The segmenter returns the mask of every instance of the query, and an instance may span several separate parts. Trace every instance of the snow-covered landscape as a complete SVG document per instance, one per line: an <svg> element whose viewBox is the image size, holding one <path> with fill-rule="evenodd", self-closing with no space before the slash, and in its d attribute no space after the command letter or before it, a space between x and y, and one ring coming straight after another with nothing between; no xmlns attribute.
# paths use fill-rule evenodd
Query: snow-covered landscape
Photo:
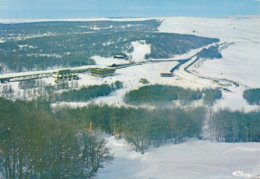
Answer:
<svg viewBox="0 0 260 179"><path fill-rule="evenodd" d="M235 144L229 143L217 143L206 141L192 141L184 144L176 145L164 146L157 149L153 149L144 155L132 151L130 146L122 140L117 141L112 136L108 140L108 145L112 150L116 158L113 164L102 170L98 178L197 178L228 178L260 178L260 143L239 143ZM219 79L223 78L236 81L244 85L248 88L260 87L260 68L260 62L259 58L260 54L260 41L259 17L250 17L246 18L209 19L191 18L166 18L159 29L163 32L176 33L193 33L194 29L196 34L204 36L218 37L223 42L230 42L235 43L222 51L223 58L218 60L203 60L197 68L193 68L197 74L206 77L211 77ZM230 88L231 92L224 93L223 99L216 104L215 108L229 108L235 110L256 110L257 106L253 107L248 105L242 96L244 87L234 88L232 85ZM171 84L178 85L192 88L201 87L195 76L193 82L183 79L170 79L169 81L153 78L153 73L149 75L150 70L147 65L143 65L141 74L143 75L149 80L156 80L152 83ZM164 66L166 70L170 68L167 63L161 63L157 66ZM211 82L209 82L207 87L211 87ZM156 67L157 71L161 68Z"/></svg>
<svg viewBox="0 0 260 179"><path fill-rule="evenodd" d="M138 82L140 78L146 78L152 84L175 85L195 89L220 87L212 81L215 79L227 79L239 83L240 87L236 87L230 84L225 84L225 87L231 91L223 91L223 99L219 100L215 106L216 109L223 108L229 108L233 110L243 110L250 111L257 110L258 106L248 105L242 95L244 90L250 88L255 88L260 87L260 69L259 71L260 62L258 56L260 56L259 51L260 46L259 42L260 36L260 32L258 31L259 17L231 18L214 19L200 18L162 18L162 23L159 29L160 32L188 34L193 34L209 37L216 37L220 39L220 43L231 43L231 45L221 50L223 57L220 59L207 60L209 59L201 59L190 67L191 75L183 70L185 66L176 72L174 78L161 78L159 73L168 72L179 63L173 60L190 58L202 49L193 50L185 54L168 59L164 62L151 62L117 70L117 75L112 78L108 77L103 79L90 77L87 75L82 74L79 83L82 85L89 85L100 84L105 81L111 83L118 80L124 82L124 89L114 92L111 96L95 99L94 102L108 104L123 105L122 96L128 91L137 89L142 85ZM149 45L142 45L134 42L133 45L135 50L133 52L133 61L145 62L145 54L149 54ZM98 65L108 66L114 64L125 64L127 60L120 60L111 58L93 57ZM205 77L210 79L200 78Z"/></svg>
<svg viewBox="0 0 260 179"><path fill-rule="evenodd" d="M203 37L217 38L221 41L203 47L190 50L186 53L176 55L170 58L156 59L152 58L148 59L146 57L151 54L152 48L148 41L142 40L131 42L132 52L125 52L129 59L117 59L112 57L103 57L99 55L92 56L91 59L95 61L96 65L76 67L76 69L92 67L110 67L115 64L120 66L116 69L115 76L99 77L92 76L89 72L79 73L78 88L94 85L111 84L117 81L123 82L123 88L113 91L109 96L101 96L88 101L72 102L60 101L51 103L53 108L73 107L71 108L85 107L91 104L107 104L111 106L122 107L139 107L130 104L126 104L124 100L125 94L133 90L136 90L145 85L140 83L140 79L146 79L150 85L158 84L163 85L176 86L193 89L218 88L222 91L222 97L216 102L212 108L216 111L227 108L233 111L242 111L248 112L259 111L259 105L251 105L244 99L243 94L245 90L253 88L260 88L260 16L250 16L248 17L206 18L176 17L156 18L162 22L158 29L158 33L167 33L190 34ZM166 144L157 148L150 148L146 153L142 154L134 150L133 146L123 139L116 139L112 136L106 136L107 143L106 145L111 151L114 156L114 160L99 171L96 177L102 179L113 178L150 178L148 179L175 178L186 179L193 178L206 179L210 178L215 179L231 179L233 178L256 179L260 178L260 143L221 143L207 139L203 140L193 139L181 144ZM198 57L198 53L204 48L208 48L215 45L219 45L222 58L218 59L208 59ZM0 78L45 72L52 73L58 69L53 69L46 71L40 71L30 72L1 74ZM173 72L173 77L162 77L161 73L168 73L183 60L189 60ZM55 79L51 76L42 78L42 80L48 84L55 85ZM9 82L16 96L19 92L18 82ZM124 19L126 22L138 19ZM5 84L0 84L1 91L2 91ZM150 109L150 105L141 107ZM80 19L80 21L88 21L85 19ZM0 44L5 42L0 39ZM141 21L146 19L139 19Z"/></svg>

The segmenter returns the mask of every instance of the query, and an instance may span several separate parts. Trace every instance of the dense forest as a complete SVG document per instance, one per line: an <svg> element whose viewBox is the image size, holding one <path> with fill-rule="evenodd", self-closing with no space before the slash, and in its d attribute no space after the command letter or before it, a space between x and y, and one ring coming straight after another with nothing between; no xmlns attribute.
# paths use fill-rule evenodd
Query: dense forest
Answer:
<svg viewBox="0 0 260 179"><path fill-rule="evenodd" d="M225 110L214 112L205 108L181 109L159 109L149 110L140 108L136 109L132 108L118 108L107 106L90 105L90 107L78 109L62 109L56 113L57 118L74 118L77 122L86 124L92 122L95 128L111 134L118 135L126 139L135 146L136 150L143 152L151 146L157 147L166 143L180 143L190 138L202 139L202 128L207 117L210 113L209 123L210 129L210 137L219 142L260 142L260 112L252 112L248 113L240 112L233 112Z"/></svg>
<svg viewBox="0 0 260 179"><path fill-rule="evenodd" d="M258 88L254 89L251 89L245 90L243 96L250 105L260 105L260 89Z"/></svg>
<svg viewBox="0 0 260 179"><path fill-rule="evenodd" d="M28 103L19 101L15 102L11 102L0 98L0 171L6 179L23 178L86 178L94 176L98 169L104 166L105 163L111 161L112 157L105 145L105 140L96 132L86 130L86 126L79 125L74 122L63 119L64 120L58 120L51 112L32 103Z"/></svg>
<svg viewBox="0 0 260 179"><path fill-rule="evenodd" d="M77 89L61 92L63 93L58 93L51 95L50 94L51 101L55 102L56 101L66 101L71 102L88 101L94 98L100 97L103 96L107 96L113 92L114 91L119 89L123 87L123 83L119 81L114 82L116 83L108 84L97 85L84 87Z"/></svg>
<svg viewBox="0 0 260 179"><path fill-rule="evenodd" d="M200 52L196 55L199 55L197 56L201 58L212 59L216 58L217 59L222 58L222 55L219 51L219 46L212 46L208 48L205 48Z"/></svg>
<svg viewBox="0 0 260 179"><path fill-rule="evenodd" d="M260 142L260 112L252 112L248 113L240 112L233 112L226 110L220 110L219 112L214 114L211 116L210 125L211 132L212 132L215 139L220 142Z"/></svg>
<svg viewBox="0 0 260 179"><path fill-rule="evenodd" d="M178 143L183 142L185 138L195 137L196 138L200 138L202 124L204 117L204 109L202 108L193 109L185 111L180 109L162 110L154 110L152 111L140 108L139 109L131 108L118 108L105 105L101 106L97 105L91 105L86 108L74 109L62 109L56 112L56 117L62 119L66 118L73 119L79 123L86 125L91 122L96 130L101 130L107 133L123 137L131 143L132 143L136 150L142 152L142 153L151 146L156 146L156 147L169 142Z"/></svg>
<svg viewBox="0 0 260 179"><path fill-rule="evenodd" d="M126 103L137 105L144 104L148 104L152 105L161 106L162 104L166 105L173 101L179 100L180 101L184 104L188 104L194 101L195 100L203 100L205 105L213 105L215 101L221 98L222 96L221 90L217 89L213 89L195 90L187 89L180 87L174 86L156 85L152 85L150 86L144 86L136 90L131 91L126 94L124 99Z"/></svg>

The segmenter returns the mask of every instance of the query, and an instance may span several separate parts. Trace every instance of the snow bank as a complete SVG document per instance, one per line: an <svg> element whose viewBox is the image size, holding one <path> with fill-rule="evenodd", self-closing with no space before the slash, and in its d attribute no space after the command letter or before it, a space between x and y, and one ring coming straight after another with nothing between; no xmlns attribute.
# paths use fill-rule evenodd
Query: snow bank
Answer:
<svg viewBox="0 0 260 179"><path fill-rule="evenodd" d="M142 41L142 40L140 41L135 41L131 43L132 47L133 47L133 51L130 55L132 61L137 62L144 61L147 54L148 56L151 52L151 45L146 43L146 41Z"/></svg>
<svg viewBox="0 0 260 179"><path fill-rule="evenodd" d="M154 149L142 155L132 150L130 146L123 140L115 140L114 137L109 137L107 146L113 151L115 159L112 164L107 166L99 172L97 178L101 179L114 178L134 179L137 178L167 178L190 179L198 178L201 179L224 179L222 178L228 179L237 178L238 172L236 171L241 171L245 174L248 174L243 178L253 178L260 174L260 157L259 153L260 143L215 143L207 141L194 141L176 145L169 145Z"/></svg>
<svg viewBox="0 0 260 179"><path fill-rule="evenodd" d="M128 64L129 62L128 60L120 59L116 59L112 57L111 58L107 58L99 56L94 56L90 58L93 59L96 63L97 65L106 66L110 66L114 64Z"/></svg>

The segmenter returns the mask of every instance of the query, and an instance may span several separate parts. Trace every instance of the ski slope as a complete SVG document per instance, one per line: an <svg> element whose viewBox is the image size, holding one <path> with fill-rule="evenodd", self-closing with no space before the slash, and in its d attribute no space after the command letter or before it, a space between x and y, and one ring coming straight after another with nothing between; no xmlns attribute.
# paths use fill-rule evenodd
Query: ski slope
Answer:
<svg viewBox="0 0 260 179"><path fill-rule="evenodd" d="M143 155L132 150L131 146L125 141L121 139L116 141L113 137L107 137L108 142L107 145L112 151L115 158L111 164L99 171L97 178L100 179L141 179L145 178L154 179L167 179L171 178L184 179L237 179L242 178L246 179L248 178L255 179L260 178L260 143L217 143L206 141L191 141L186 143L175 145L167 145L152 149Z"/></svg>

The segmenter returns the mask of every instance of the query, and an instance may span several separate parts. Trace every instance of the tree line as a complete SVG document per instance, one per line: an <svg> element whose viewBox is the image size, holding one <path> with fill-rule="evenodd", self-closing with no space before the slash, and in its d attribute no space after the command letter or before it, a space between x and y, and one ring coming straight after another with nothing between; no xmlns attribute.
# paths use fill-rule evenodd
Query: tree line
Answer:
<svg viewBox="0 0 260 179"><path fill-rule="evenodd" d="M210 106L214 104L216 100L220 99L222 97L222 93L220 89L209 89L197 90L187 89L180 87L176 86L158 85L152 85L148 86L144 86L136 90L133 90L129 92L125 95L124 100L125 102L130 104L137 105L147 104L159 106L164 105L164 106L169 104L170 102L178 100L185 104L193 102L195 100L203 100L205 105L209 105Z"/></svg>
<svg viewBox="0 0 260 179"><path fill-rule="evenodd" d="M71 102L71 101L75 102L82 101L88 101L94 98L103 96L107 96L113 92L114 91L119 89L123 87L123 83L119 81L117 81L111 84L94 85L92 86L82 87L79 89L74 89L62 92L63 93L58 93L50 94L50 100L54 102L59 101L67 101Z"/></svg>
<svg viewBox="0 0 260 179"><path fill-rule="evenodd" d="M204 108L199 108L187 110L177 109L162 109L150 110L139 108L140 109L120 107L122 108L105 105L96 105L92 104L85 108L71 109L61 109L55 113L56 117L60 119L72 119L76 122L86 126L91 122L96 130L101 130L109 134L124 138L133 145L136 150L143 153L151 146L159 147L161 145L167 143L179 143L183 142L188 138L201 138L201 130L204 119Z"/></svg>
<svg viewBox="0 0 260 179"><path fill-rule="evenodd" d="M251 112L247 113L241 112L235 111L237 112L232 112L228 110L220 110L212 115L209 123L210 125L211 134L215 139L216 140L220 142L260 142L260 112Z"/></svg>
<svg viewBox="0 0 260 179"><path fill-rule="evenodd" d="M243 96L250 105L260 105L260 88L256 88L254 89L248 89L244 91Z"/></svg>
<svg viewBox="0 0 260 179"><path fill-rule="evenodd" d="M190 138L199 139L204 138L202 129L209 114L209 127L211 138L219 142L260 142L260 112L247 112L249 113L225 110L221 110L214 112L210 112L205 107L195 108L191 108L181 109L177 108L169 109L157 108L153 110L150 110L142 108L117 107L105 105L98 105L92 104L84 108L71 109L67 108L61 109L55 113L56 117L62 119L71 118L75 122L86 126L91 122L96 130L100 130L118 137L122 137L132 144L137 151L144 153L150 146L157 147L167 143L174 143L176 144L184 142Z"/></svg>

